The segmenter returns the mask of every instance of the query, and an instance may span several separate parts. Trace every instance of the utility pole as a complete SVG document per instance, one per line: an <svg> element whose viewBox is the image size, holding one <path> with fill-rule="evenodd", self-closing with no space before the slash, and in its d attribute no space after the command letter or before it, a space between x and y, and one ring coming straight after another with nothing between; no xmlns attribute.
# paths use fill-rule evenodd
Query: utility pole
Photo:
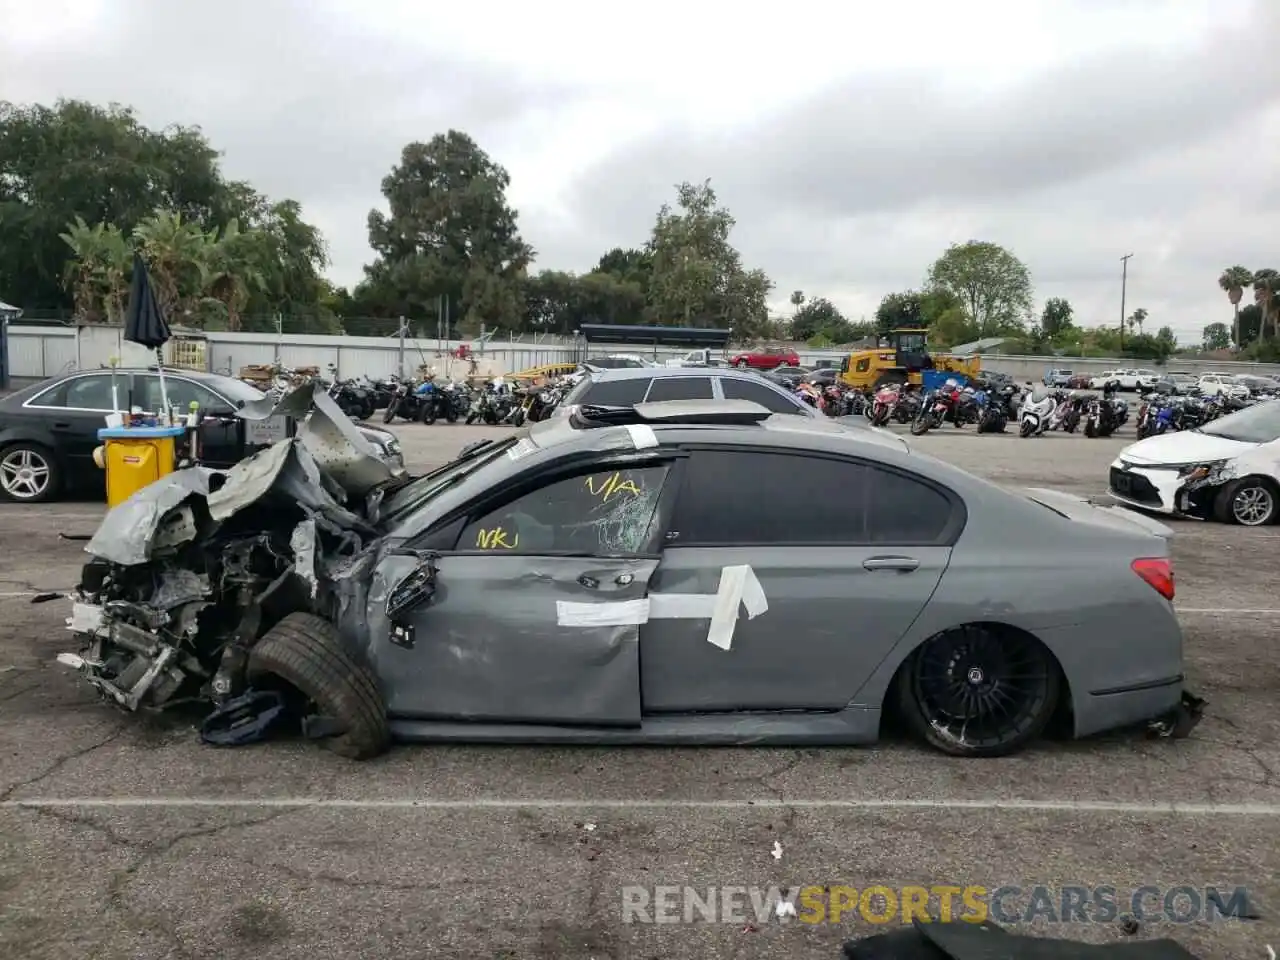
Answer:
<svg viewBox="0 0 1280 960"><path fill-rule="evenodd" d="M1122 287L1121 310L1120 341L1120 348L1122 352L1124 348L1124 333L1126 320L1125 316L1126 310L1127 276L1127 266L1128 260L1134 255L1131 253L1122 257Z"/></svg>

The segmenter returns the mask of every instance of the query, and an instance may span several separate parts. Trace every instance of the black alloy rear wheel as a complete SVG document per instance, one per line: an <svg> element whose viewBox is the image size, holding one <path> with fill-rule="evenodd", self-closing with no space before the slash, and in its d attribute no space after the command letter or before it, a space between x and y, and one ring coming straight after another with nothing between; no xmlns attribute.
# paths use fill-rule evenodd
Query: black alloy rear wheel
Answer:
<svg viewBox="0 0 1280 960"><path fill-rule="evenodd" d="M898 697L906 720L915 732L936 749L955 756L996 757L1014 753L1042 734L1058 706L1062 685L1060 669L1044 645L1024 633L970 624L932 637L913 653L898 674Z"/></svg>

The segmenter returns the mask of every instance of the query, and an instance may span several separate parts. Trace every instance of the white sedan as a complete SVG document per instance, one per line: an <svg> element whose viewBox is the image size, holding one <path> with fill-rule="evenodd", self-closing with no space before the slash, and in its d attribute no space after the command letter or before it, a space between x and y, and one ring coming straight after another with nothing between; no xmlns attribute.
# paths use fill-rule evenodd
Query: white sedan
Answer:
<svg viewBox="0 0 1280 960"><path fill-rule="evenodd" d="M1123 449L1110 468L1109 487L1111 496L1125 505L1146 511L1210 519L1249 526L1262 526L1280 520L1280 400L1268 400L1223 417L1197 429L1164 434L1139 441Z"/></svg>

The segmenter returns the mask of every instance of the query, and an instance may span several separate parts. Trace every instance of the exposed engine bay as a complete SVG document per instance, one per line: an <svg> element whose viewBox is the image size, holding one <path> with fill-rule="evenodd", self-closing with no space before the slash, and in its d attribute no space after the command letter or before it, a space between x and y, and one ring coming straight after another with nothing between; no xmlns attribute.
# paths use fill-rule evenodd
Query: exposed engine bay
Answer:
<svg viewBox="0 0 1280 960"><path fill-rule="evenodd" d="M91 557L84 567L67 625L79 641L79 652L59 655L59 662L74 667L107 698L128 710L159 709L193 701L226 705L250 690L255 644L287 615L315 614L331 623L338 598L334 587L354 558L376 538L375 527L382 498L409 478L381 459L354 425L320 389L307 385L249 416L288 413L307 417L293 438L283 440L224 472L193 466L160 479L110 511L86 548Z"/></svg>

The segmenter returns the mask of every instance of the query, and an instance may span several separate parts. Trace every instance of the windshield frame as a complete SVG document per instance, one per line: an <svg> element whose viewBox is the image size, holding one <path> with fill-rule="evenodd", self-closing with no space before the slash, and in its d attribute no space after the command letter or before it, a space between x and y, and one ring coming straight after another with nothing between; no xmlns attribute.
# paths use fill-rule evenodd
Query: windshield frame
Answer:
<svg viewBox="0 0 1280 960"><path fill-rule="evenodd" d="M478 450L464 459L455 459L416 479L398 489L384 501L384 511L378 520L382 523L400 522L407 516L432 500L444 490L497 461L521 439L517 434L494 441L491 445Z"/></svg>
<svg viewBox="0 0 1280 960"><path fill-rule="evenodd" d="M1238 442L1262 445L1280 440L1280 400L1266 400L1214 420L1198 428L1194 431L1205 435ZM1272 428L1263 433L1249 431L1250 426L1258 421L1271 424ZM1242 425L1245 430L1242 434L1239 429Z"/></svg>

